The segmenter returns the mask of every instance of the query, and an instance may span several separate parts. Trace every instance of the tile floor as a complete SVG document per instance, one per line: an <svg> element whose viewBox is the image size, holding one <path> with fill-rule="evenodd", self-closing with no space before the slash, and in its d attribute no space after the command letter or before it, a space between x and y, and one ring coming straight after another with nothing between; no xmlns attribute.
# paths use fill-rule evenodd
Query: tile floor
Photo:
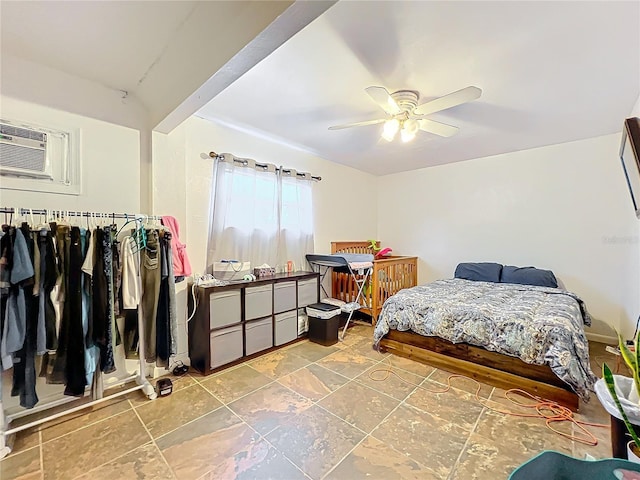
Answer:
<svg viewBox="0 0 640 480"><path fill-rule="evenodd" d="M328 348L305 341L206 378L196 374L174 379L173 395L150 402L139 391L17 435L13 452L0 462L1 480L142 479L247 479L325 479L338 480L373 479L505 479L515 467L546 448L582 457L587 453L598 458L610 456L609 428L590 428L600 441L596 447L580 444L549 431L542 420L502 416L474 400L475 385L457 378L449 393L430 393L424 389L439 390L448 373L410 361L370 350L371 327L359 325L350 329L345 342ZM609 417L595 399L581 408L578 418L608 424ZM480 395L486 405L504 409L503 392L483 384ZM593 371L598 373L607 355L602 344L592 344ZM386 374L381 367L395 372L386 381L375 381ZM572 424L558 426L565 434L573 431Z"/></svg>

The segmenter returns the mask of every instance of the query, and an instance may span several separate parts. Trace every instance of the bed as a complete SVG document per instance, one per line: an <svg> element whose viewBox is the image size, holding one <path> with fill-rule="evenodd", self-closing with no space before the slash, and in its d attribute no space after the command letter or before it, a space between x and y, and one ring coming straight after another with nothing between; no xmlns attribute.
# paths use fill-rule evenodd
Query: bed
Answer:
<svg viewBox="0 0 640 480"><path fill-rule="evenodd" d="M577 410L580 398L587 400L596 379L590 368L588 346L584 328L591 320L582 300L574 294L559 288L506 283L497 283L453 278L403 290L387 300L379 316L374 332L374 343L387 351L472 377L479 381L501 388L519 388Z"/></svg>
<svg viewBox="0 0 640 480"><path fill-rule="evenodd" d="M390 297L402 289L417 286L417 257L405 256L388 256L374 261L373 269L364 290L365 304L359 311L371 316L374 325L385 301ZM332 297L349 303L356 301L358 290L358 284L350 274L346 272L333 271L332 276ZM371 242L365 241L331 242L331 253L369 254L373 253L370 248Z"/></svg>

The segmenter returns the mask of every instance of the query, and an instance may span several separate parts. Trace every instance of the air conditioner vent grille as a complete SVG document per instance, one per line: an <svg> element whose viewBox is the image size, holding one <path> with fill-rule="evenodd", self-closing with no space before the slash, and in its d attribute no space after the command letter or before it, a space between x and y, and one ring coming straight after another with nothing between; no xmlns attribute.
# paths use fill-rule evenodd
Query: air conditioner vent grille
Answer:
<svg viewBox="0 0 640 480"><path fill-rule="evenodd" d="M13 136L34 140L41 142L46 142L46 133L39 132L32 130L22 128L4 124L0 124L0 134L4 135Z"/></svg>
<svg viewBox="0 0 640 480"><path fill-rule="evenodd" d="M46 155L45 151L41 149L35 149L9 144L0 143L0 167L14 168L36 172L43 172L45 167Z"/></svg>

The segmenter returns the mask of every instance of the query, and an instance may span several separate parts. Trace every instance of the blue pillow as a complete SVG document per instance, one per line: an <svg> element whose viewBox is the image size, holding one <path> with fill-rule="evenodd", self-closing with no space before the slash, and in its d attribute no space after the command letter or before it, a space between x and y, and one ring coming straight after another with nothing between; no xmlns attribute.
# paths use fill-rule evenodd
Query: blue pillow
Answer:
<svg viewBox="0 0 640 480"><path fill-rule="evenodd" d="M539 269L532 267L503 266L500 282L503 283L522 284L558 288L557 280L552 271Z"/></svg>
<svg viewBox="0 0 640 480"><path fill-rule="evenodd" d="M501 264L493 263L460 263L456 268L454 277L468 280L479 281L492 282L496 283L500 282L501 271L503 267Z"/></svg>

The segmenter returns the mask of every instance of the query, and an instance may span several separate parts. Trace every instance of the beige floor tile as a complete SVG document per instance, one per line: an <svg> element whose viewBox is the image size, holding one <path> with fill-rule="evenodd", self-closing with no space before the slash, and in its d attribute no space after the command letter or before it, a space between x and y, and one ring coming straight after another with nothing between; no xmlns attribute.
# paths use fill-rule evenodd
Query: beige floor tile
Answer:
<svg viewBox="0 0 640 480"><path fill-rule="evenodd" d="M373 338L373 334L374 328L370 325L365 325L358 323L349 327L346 334L351 334L360 336L364 338L371 339Z"/></svg>
<svg viewBox="0 0 640 480"><path fill-rule="evenodd" d="M353 333L349 333L348 331L344 338L334 345L336 347L340 349L351 349L354 345L358 345L362 343L365 339L365 337ZM342 330L340 330L340 335L342 335Z"/></svg>
<svg viewBox="0 0 640 480"><path fill-rule="evenodd" d="M403 400L423 381L423 377L418 376L406 371L400 370L390 366L383 362L373 366L356 378L357 381L366 385L374 389L387 394L399 400Z"/></svg>
<svg viewBox="0 0 640 480"><path fill-rule="evenodd" d="M277 383L273 383L255 391L229 404L228 407L258 432L264 435L311 406L313 402Z"/></svg>
<svg viewBox="0 0 640 480"><path fill-rule="evenodd" d="M20 431L15 434L13 441L12 452L8 455L14 455L18 453L22 452L28 449L38 446L40 442L40 437L38 427L33 427L26 430ZM13 423L11 426L14 427Z"/></svg>
<svg viewBox="0 0 640 480"><path fill-rule="evenodd" d="M340 349L335 346L325 346L308 341L304 341L294 345L288 349L288 351L311 362L317 361Z"/></svg>
<svg viewBox="0 0 640 480"><path fill-rule="evenodd" d="M258 435L227 408L223 407L202 417L196 422L183 426L160 438L156 443L178 479L183 480L196 480L239 452L248 449L250 444L257 441Z"/></svg>
<svg viewBox="0 0 640 480"><path fill-rule="evenodd" d="M390 355L384 359L383 363L396 368L412 373L421 377L424 379L434 372L435 368L431 366L412 360L402 357L394 355Z"/></svg>
<svg viewBox="0 0 640 480"><path fill-rule="evenodd" d="M196 378L188 374L180 377L172 375L167 375L151 381L150 382L155 389L157 382L161 378L169 378L172 382L172 394L180 390L191 386L197 383ZM146 404L150 402L147 396L140 390L130 393L128 397L134 407Z"/></svg>
<svg viewBox="0 0 640 480"><path fill-rule="evenodd" d="M212 396L205 388L197 383L189 387L179 390L166 397L160 397L136 408L137 412L154 438L158 437L222 406L221 402Z"/></svg>
<svg viewBox="0 0 640 480"><path fill-rule="evenodd" d="M396 399L353 381L351 381L319 402L318 405L333 413L350 424L355 426L368 433L376 427L401 401Z"/></svg>
<svg viewBox="0 0 640 480"><path fill-rule="evenodd" d="M345 422L333 416L328 416L324 410L314 405L267 435L266 439L312 479L318 480L328 472L364 438L364 434Z"/></svg>
<svg viewBox="0 0 640 480"><path fill-rule="evenodd" d="M249 443L241 450L227 459L202 478L202 480L221 480L225 479L244 480L272 479L303 480L309 479L302 472L273 447L263 440L253 443Z"/></svg>
<svg viewBox="0 0 640 480"><path fill-rule="evenodd" d="M441 480L440 476L428 468L417 463L406 455L399 452L372 437L368 437L357 446L337 467L326 476L324 480L368 480L373 479L396 480Z"/></svg>
<svg viewBox="0 0 640 480"><path fill-rule="evenodd" d="M277 382L313 401L317 401L334 391L349 381L347 378L316 364L311 364L306 367L279 379Z"/></svg>
<svg viewBox="0 0 640 480"><path fill-rule="evenodd" d="M403 404L381 423L370 435L387 445L407 455L412 459L432 469L438 476L445 477L449 474L458 458L470 433L459 426L431 414Z"/></svg>
<svg viewBox="0 0 640 480"><path fill-rule="evenodd" d="M148 480L173 480L174 478L169 468L155 444L150 443L134 450L79 477L78 480L106 480L125 479Z"/></svg>
<svg viewBox="0 0 640 480"><path fill-rule="evenodd" d="M35 447L12 455L0 460L0 479L5 480L40 480L42 473L40 462L40 448Z"/></svg>
<svg viewBox="0 0 640 480"><path fill-rule="evenodd" d="M600 459L612 457L611 436L611 432L610 428L597 427L591 426L582 426L589 432L596 437L597 445L590 445L576 441L573 442L573 456L577 458L585 458L585 455L588 454L595 458ZM588 436L575 425L573 427L573 434L582 438L588 438Z"/></svg>
<svg viewBox="0 0 640 480"><path fill-rule="evenodd" d="M45 442L56 438L78 429L92 424L131 409L131 405L123 395L110 401L106 401L71 414L46 423L40 427L42 434L42 441Z"/></svg>
<svg viewBox="0 0 640 480"><path fill-rule="evenodd" d="M423 388L417 388L404 402L421 410L428 412L462 427L469 432L472 430L484 407L480 402L476 401L474 395L453 388L444 393L434 393ZM427 388L435 384L425 386Z"/></svg>
<svg viewBox="0 0 640 480"><path fill-rule="evenodd" d="M328 356L316 362L318 364L333 371L349 378L354 378L375 364L376 363L372 360L356 353L351 352L347 349L343 349Z"/></svg>
<svg viewBox="0 0 640 480"><path fill-rule="evenodd" d="M489 398L493 389L493 387L487 384L479 383L472 379L460 376L456 376L450 379L451 386L475 395L479 385L480 389L479 396L483 398ZM449 377L457 374L445 371L437 368L429 377L426 382L436 382L442 385L447 385Z"/></svg>
<svg viewBox="0 0 640 480"><path fill-rule="evenodd" d="M311 363L309 360L298 356L291 352L289 348L284 350L278 350L260 357L247 363L254 369L272 379L276 379L289 374L297 370L306 366Z"/></svg>
<svg viewBox="0 0 640 480"><path fill-rule="evenodd" d="M463 452L450 477L451 480L466 480L470 479L481 480L507 479L511 472L534 455L510 448L508 443L495 441L476 434L472 434Z"/></svg>
<svg viewBox="0 0 640 480"><path fill-rule="evenodd" d="M74 478L138 447L149 442L151 439L133 410L129 410L121 414L78 430L43 444L43 458L44 480L50 480L57 479L66 480Z"/></svg>
<svg viewBox="0 0 640 480"><path fill-rule="evenodd" d="M354 343L349 350L349 351L366 357L377 362L382 360L391 355L390 353L385 352L381 352L373 348L373 340L369 338L362 337L359 342Z"/></svg>
<svg viewBox="0 0 640 480"><path fill-rule="evenodd" d="M545 424L545 420L541 418L528 418L506 415L485 409L481 415L474 432L487 439L492 439L496 442L495 446L501 449L522 452L530 457L546 449L554 450L571 455L573 446L572 441L551 431ZM571 434L573 430L571 422L553 423L554 428L564 433ZM494 404L499 409L504 408L500 405Z"/></svg>
<svg viewBox="0 0 640 480"><path fill-rule="evenodd" d="M273 380L252 368L246 365L242 365L231 370L225 371L218 375L212 376L200 381L200 384L222 401L225 403L229 403L273 381Z"/></svg>

